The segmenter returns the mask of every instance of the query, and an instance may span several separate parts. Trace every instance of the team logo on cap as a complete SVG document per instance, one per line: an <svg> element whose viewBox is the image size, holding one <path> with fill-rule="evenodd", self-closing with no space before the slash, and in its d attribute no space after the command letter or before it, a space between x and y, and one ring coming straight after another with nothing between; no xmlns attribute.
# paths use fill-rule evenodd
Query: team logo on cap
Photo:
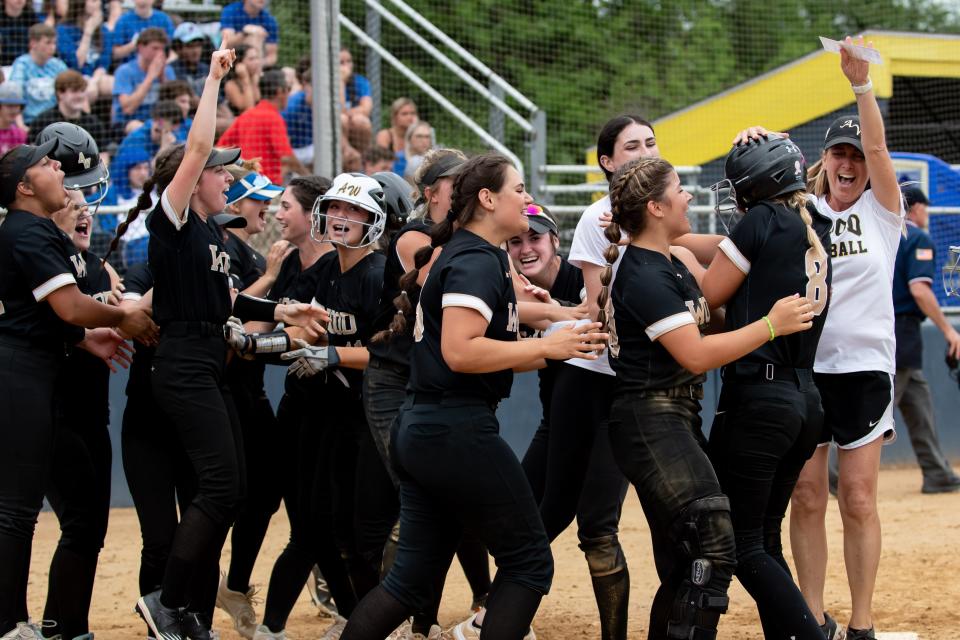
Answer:
<svg viewBox="0 0 960 640"><path fill-rule="evenodd" d="M860 126L852 120L847 120L843 122L840 126L840 128L856 128L856 135L860 137Z"/></svg>

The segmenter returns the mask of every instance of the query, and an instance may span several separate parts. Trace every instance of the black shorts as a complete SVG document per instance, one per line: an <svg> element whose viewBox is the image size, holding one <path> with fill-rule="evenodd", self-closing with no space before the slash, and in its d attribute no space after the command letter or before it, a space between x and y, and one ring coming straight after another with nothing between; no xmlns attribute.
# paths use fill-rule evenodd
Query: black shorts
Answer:
<svg viewBox="0 0 960 640"><path fill-rule="evenodd" d="M893 407L893 382L891 374L880 371L868 371L836 374L815 373L814 380L820 392L824 411L824 426L818 443L822 446L834 441L842 449L854 449L867 444L882 436L887 444L895 439Z"/></svg>

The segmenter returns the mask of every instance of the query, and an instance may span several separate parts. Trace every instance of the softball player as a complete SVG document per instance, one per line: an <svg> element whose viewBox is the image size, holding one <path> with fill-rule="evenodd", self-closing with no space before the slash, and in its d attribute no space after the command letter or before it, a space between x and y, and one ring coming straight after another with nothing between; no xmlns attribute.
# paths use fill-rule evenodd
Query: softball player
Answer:
<svg viewBox="0 0 960 640"><path fill-rule="evenodd" d="M824 613L823 594L827 556L825 521L827 498L827 445L831 439L838 444L839 472L838 499L844 527L844 553L853 606L846 636L849 640L873 638L872 600L881 552L881 536L876 497L882 443L894 437L892 377L895 373L894 314L892 300L892 277L905 213L894 168L885 144L883 119L868 75L869 63L852 57L845 50L841 52L841 69L852 86L859 115L836 118L826 133L821 161L810 168L810 193L816 197L817 209L833 223L830 250L834 268L831 310L821 338L814 367L826 417L820 446L801 474L792 502L791 539L800 587L812 611L832 629L837 626Z"/></svg>
<svg viewBox="0 0 960 640"><path fill-rule="evenodd" d="M518 172L499 154L483 154L465 162L455 178L450 214L431 229L432 245L444 247L430 270L417 306L408 398L394 426L391 458L401 478L401 516L399 548L393 566L381 585L368 594L350 617L342 638L382 639L413 612L428 609L439 597L434 587L447 569L465 528L478 535L496 559L499 570L482 624L487 638L521 639L526 632L552 577L552 558L535 502L516 457L498 434L495 406L510 390L513 369L543 366L542 358L592 357L597 347L589 342L606 336L592 332L596 325L561 330L547 338L518 342L519 318L508 258L498 246L527 229L525 209L531 202ZM473 618L454 629L458 637L478 637L481 621Z"/></svg>
<svg viewBox="0 0 960 640"><path fill-rule="evenodd" d="M41 637L39 628L29 621L26 596L33 531L47 485L54 433L54 383L62 369L64 354L77 345L105 358L113 356L119 343L112 331L87 330L83 327L118 327L125 336L150 336L156 328L145 312L126 310L104 304L82 293L76 284L86 275L84 261L70 239L56 227L50 216L65 206L64 175L58 162L47 157L59 143L54 139L39 146L21 145L0 156L0 205L9 211L0 230L0 340L0 390L0 447L10 458L12 467L0 480L0 606L0 639Z"/></svg>
<svg viewBox="0 0 960 640"><path fill-rule="evenodd" d="M773 333L783 335L809 329L813 311L805 299L794 295L775 302L767 315L726 334L702 336L711 314L695 278L670 246L691 228L686 215L690 198L670 164L660 158L647 158L623 164L612 179L610 193L614 223L606 229L608 266L601 275L600 318L610 326L609 360L616 373L614 399L610 412L610 441L617 464L635 487L650 526L660 586L652 604L648 638L715 639L719 617L728 607L727 591L736 563L730 507L706 454L699 413L704 372L748 354L770 340ZM629 235L629 245L620 253L621 229ZM609 295L614 263L620 259L619 272Z"/></svg>
<svg viewBox="0 0 960 640"><path fill-rule="evenodd" d="M209 622L202 611L187 610L189 586L210 562L217 562L222 544L244 494L244 469L240 434L234 407L222 391L227 348L223 325L231 313L250 319L282 319L295 324L308 324L319 313L304 305L290 307L241 295L232 304L229 286L229 257L224 249L222 232L211 217L223 208L230 177L223 166L237 161L239 151L212 148L218 85L234 60L234 51L222 49L214 53L209 74L186 144L166 148L157 158L155 174L118 231L118 237L143 209L151 206L150 193L155 186L160 193L160 201L146 221L150 231L149 260L154 280L153 313L163 332L152 363L152 385L156 400L164 407L197 473L198 490L190 506L182 514L167 560L161 589L138 599L137 610L155 635L168 639L209 637ZM284 349L282 340L267 340L254 347Z"/></svg>
<svg viewBox="0 0 960 640"><path fill-rule="evenodd" d="M58 422L52 455L50 483L46 495L60 522L61 536L50 565L49 585L43 620L51 622L44 630L48 637L89 638L88 616L99 553L105 538L109 513L112 456L109 432L109 373L112 366L86 351L74 349L65 360L57 386ZM68 123L57 123L44 129L38 137L41 142L55 138L59 142L50 157L60 163L70 195L63 227L79 252L77 257L85 272L78 282L81 292L101 302L115 304L120 301L114 297L115 272L89 249L93 221L81 189L99 185L106 192L108 173L100 158L96 143L84 129ZM127 366L126 349L121 364Z"/></svg>
<svg viewBox="0 0 960 640"><path fill-rule="evenodd" d="M312 407L323 406L322 422L317 424L317 414L308 409L301 417L297 496L302 517L291 520L291 539L274 568L264 618L255 639L285 638L285 622L314 564L318 564L332 590L336 581L325 565L345 561L354 593L362 596L378 582L379 557L374 565L362 553L364 540L358 538L363 517L376 517L378 493L365 490L378 480L392 493L389 478L378 456L364 416L360 394L363 370L368 358L365 345L370 336L382 286L384 257L373 250L387 222L382 203L383 189L377 181L359 174L340 174L314 207L312 236L317 240L330 242L336 249L317 261L317 287L312 296L315 302L325 307L331 318L327 326L328 344L317 347L306 346L282 355L282 359L294 361L288 370L288 377L296 376ZM340 615L349 616L355 602L332 591ZM380 546L393 524L393 515L386 516L381 524Z"/></svg>
<svg viewBox="0 0 960 640"><path fill-rule="evenodd" d="M772 135L740 142L726 157L725 173L738 209L747 213L720 244L720 250L703 277L702 289L710 307L726 306L726 329L735 330L760 320L771 303L788 294L801 294L809 300L813 313L812 329L786 338L771 324L770 341L726 366L722 372L724 382L710 436L710 456L724 493L728 496L736 544L737 577L757 603L765 637L821 639L822 632L794 582L782 553L781 523L799 473L815 449L823 424L823 411L811 368L825 321L830 287L830 259L824 247L829 241L830 220L807 208L805 160L799 148L786 138Z"/></svg>

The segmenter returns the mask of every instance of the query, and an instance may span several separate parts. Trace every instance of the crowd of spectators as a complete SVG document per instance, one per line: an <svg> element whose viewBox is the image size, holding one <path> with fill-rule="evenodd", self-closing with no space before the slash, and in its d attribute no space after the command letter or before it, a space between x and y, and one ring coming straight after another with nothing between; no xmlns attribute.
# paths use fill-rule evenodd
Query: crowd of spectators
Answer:
<svg viewBox="0 0 960 640"><path fill-rule="evenodd" d="M279 185L295 174L308 174L313 161L313 96L309 58L305 57L293 68L278 67L279 27L265 0L239 0L222 6L218 22L193 22L163 10L163 0L0 0L0 154L33 139L47 124L64 121L74 123L90 131L110 169L112 186L101 206L115 208L97 218L93 244L112 235L117 223L116 209L133 203L151 172L153 159L163 147L184 141L207 75L211 51L223 42L236 49L237 62L223 84L217 119L217 144L241 147L243 157L258 159L266 176ZM339 54L341 78L339 101L343 170L373 172L391 170L410 179L426 151L436 143L432 127L418 120L417 106L408 98L397 98L390 109L390 126L379 131L372 120L373 104L369 80L355 71L352 52L344 47ZM146 228L126 232L125 260L145 260Z"/></svg>

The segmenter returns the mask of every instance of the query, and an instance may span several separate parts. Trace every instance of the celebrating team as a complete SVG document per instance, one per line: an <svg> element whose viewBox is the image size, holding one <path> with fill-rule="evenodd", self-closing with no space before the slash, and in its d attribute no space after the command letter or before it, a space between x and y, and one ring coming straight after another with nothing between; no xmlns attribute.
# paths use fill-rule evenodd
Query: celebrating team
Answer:
<svg viewBox="0 0 960 640"><path fill-rule="evenodd" d="M826 443L840 446L840 502L852 603L847 639L874 638L871 604L881 547L876 495L881 443L892 437L893 311L889 288L904 213L866 63L841 52L841 67L856 97L858 114L837 119L826 132L822 159L810 168L790 138L755 126L736 136L719 190L737 213L726 237L691 233L688 195L672 165L660 158L652 125L633 115L611 119L600 133L597 153L611 193L582 214L568 261L560 256L557 222L527 194L522 177L508 159L492 152L468 159L452 149L430 152L416 173L416 205L405 182L390 174L297 178L281 191L235 150L213 148L217 92L236 55L217 50L186 143L167 148L117 237L146 209L150 260L120 283L107 262L89 252L89 191L107 183L102 165L76 167L75 156L99 157L83 129L56 129L0 157L0 203L10 211L0 231L0 443L16 466L0 483L0 638L93 638L86 618L110 500L106 371L131 360L125 339L137 339L124 412L122 457L143 534L138 611L155 640L210 639L214 605L228 612L243 637L282 640L293 604L314 566L324 575L337 612L329 638L534 638L531 622L554 577L550 543L576 518L606 640L626 639L630 577L617 534L622 502L632 484L648 520L660 586L650 607L648 638L713 640L735 575L756 601L765 638L838 639L842 628L824 611ZM496 408L511 391L513 371L539 369L544 419L522 464L500 437ZM45 494L60 521L62 537L51 567L45 628L30 621L25 600L33 529ZM251 570L281 498L291 523L291 538L274 564L262 619L252 608ZM457 554L473 589L472 616L445 633L436 620L444 578ZM267 201L279 194L281 239L265 259L247 241L263 229ZM721 368L724 384L708 441L699 416L706 370ZM274 415L263 390L265 364L288 366L285 393ZM869 252L832 254L854 214ZM791 536L799 587L782 555L781 523L792 496ZM227 574L218 577L219 555L231 527L233 553ZM267 469L263 460L282 456L294 463ZM488 553L499 569L491 582Z"/></svg>

